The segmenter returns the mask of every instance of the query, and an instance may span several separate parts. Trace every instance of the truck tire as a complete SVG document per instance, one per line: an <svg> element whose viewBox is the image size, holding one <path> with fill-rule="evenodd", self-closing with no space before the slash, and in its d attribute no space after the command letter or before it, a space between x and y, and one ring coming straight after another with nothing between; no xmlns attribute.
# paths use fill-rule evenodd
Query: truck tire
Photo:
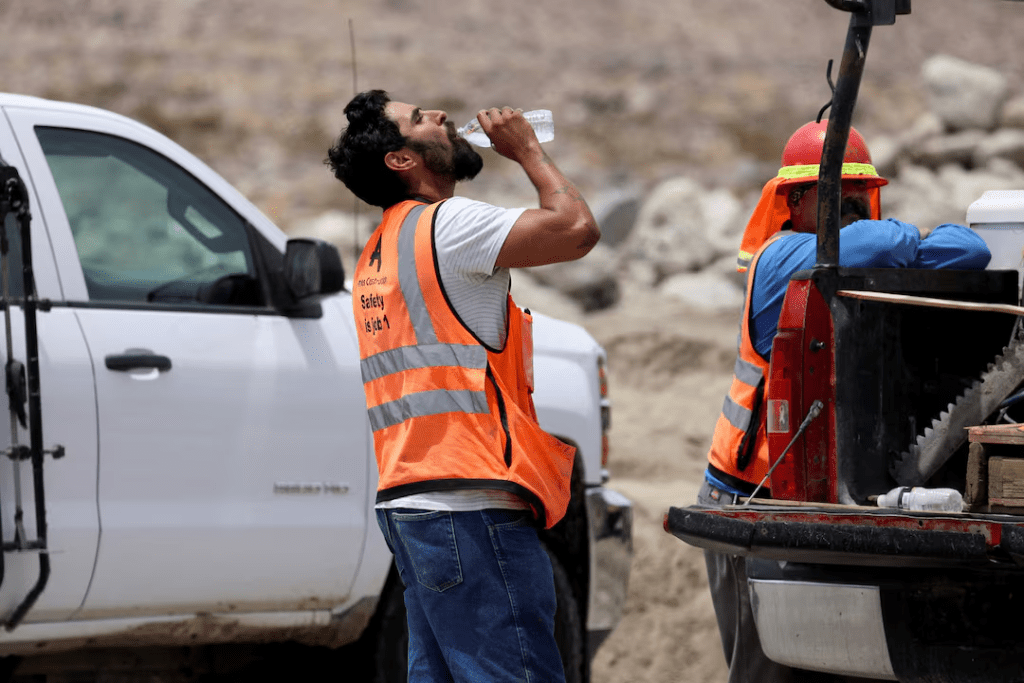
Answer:
<svg viewBox="0 0 1024 683"><path fill-rule="evenodd" d="M397 572L393 572L386 585L381 600L376 633L373 683L406 683L408 662L407 657L408 638L406 614L403 595L404 587L397 576ZM555 636L562 659L566 683L585 683L584 636L580 612L568 575L554 554L544 545L552 565L557 604L555 618Z"/></svg>
<svg viewBox="0 0 1024 683"><path fill-rule="evenodd" d="M545 549L551 562L557 603L555 618L555 637L562 660L566 683L584 683L586 679L584 672L585 661L584 650L584 636L580 611L567 573L553 552L545 545Z"/></svg>
<svg viewBox="0 0 1024 683"><path fill-rule="evenodd" d="M380 608L375 618L379 618L375 631L374 683L406 683L408 679L408 636L406 612L404 601L404 586L393 566L382 595Z"/></svg>

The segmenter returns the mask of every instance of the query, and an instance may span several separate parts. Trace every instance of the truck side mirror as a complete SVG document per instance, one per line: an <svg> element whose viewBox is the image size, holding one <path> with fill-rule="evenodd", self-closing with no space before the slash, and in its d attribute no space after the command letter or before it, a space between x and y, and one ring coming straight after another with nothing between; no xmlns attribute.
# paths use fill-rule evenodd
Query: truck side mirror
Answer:
<svg viewBox="0 0 1024 683"><path fill-rule="evenodd" d="M339 252L335 246L322 240L311 238L294 238L287 241L284 262L284 277L292 294L298 302L311 302L344 289L344 271Z"/></svg>

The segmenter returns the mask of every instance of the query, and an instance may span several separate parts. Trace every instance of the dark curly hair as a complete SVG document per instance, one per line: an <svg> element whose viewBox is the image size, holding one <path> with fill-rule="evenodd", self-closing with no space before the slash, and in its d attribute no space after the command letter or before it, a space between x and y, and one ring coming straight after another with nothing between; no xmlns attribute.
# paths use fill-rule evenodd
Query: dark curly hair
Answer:
<svg viewBox="0 0 1024 683"><path fill-rule="evenodd" d="M385 209L407 198L408 190L399 176L385 165L384 158L387 153L403 148L407 142L400 132L398 125L384 114L385 107L391 98L384 90L371 90L359 94L350 101L344 110L349 124L329 151L325 162L350 191L365 202Z"/></svg>

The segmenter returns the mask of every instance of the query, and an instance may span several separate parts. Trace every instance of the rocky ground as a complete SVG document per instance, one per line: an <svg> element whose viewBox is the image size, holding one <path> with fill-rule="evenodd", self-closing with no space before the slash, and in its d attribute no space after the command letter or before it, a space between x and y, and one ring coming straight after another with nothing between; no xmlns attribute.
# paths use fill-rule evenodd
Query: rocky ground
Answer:
<svg viewBox="0 0 1024 683"><path fill-rule="evenodd" d="M608 350L614 403L611 469L614 485L637 502L636 557L625 618L594 662L594 683L724 681L725 670L699 552L666 535L660 526L667 506L694 501L710 434L729 380L738 304L726 263L758 187L776 170L783 143L793 128L814 117L829 98L825 63L840 56L848 19L821 0L519 0L500 4L481 0L348 0L344 2L243 0L37 0L1 4L3 90L98 105L143 120L186 146L237 186L285 230L323 233L351 252L379 214L350 197L321 164L327 147L342 125L342 109L355 90L381 86L403 100L445 109L459 125L487 105L553 109L557 131L548 151L607 221L605 247L581 278L591 284L588 296L572 298L542 283L555 281L539 272L516 277L516 296L535 309L584 324ZM895 214L923 222L959 219L984 188L1024 186L1020 148L1012 139L992 141L992 128L1019 129L1003 102L1024 94L1023 3L997 0L913 0L913 13L873 32L856 122L895 181L882 197ZM994 70L1006 83L998 121L965 125L955 136L941 117L936 125L935 88L922 68L935 55L948 55ZM464 193L501 204L528 205L536 200L517 166L487 151L485 171ZM628 237L642 225L661 229L642 250ZM610 209L625 204L625 219Z"/></svg>

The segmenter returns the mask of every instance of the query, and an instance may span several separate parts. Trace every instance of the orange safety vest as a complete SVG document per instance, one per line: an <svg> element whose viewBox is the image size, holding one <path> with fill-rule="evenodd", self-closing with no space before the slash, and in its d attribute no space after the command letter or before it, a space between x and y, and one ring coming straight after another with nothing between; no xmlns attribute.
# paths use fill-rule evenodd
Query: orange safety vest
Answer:
<svg viewBox="0 0 1024 683"><path fill-rule="evenodd" d="M750 262L747 277L745 302L741 319L737 358L732 382L716 425L708 458L711 465L723 472L754 485L759 484L769 470L769 454L764 421L761 417L761 407L766 390L769 362L758 353L752 344L750 332L751 324L750 310L752 298L752 289L757 262L766 248L782 235L776 233L757 249Z"/></svg>
<svg viewBox="0 0 1024 683"><path fill-rule="evenodd" d="M379 474L377 503L422 492L474 489L494 489L514 493L530 504L539 521L548 529L563 517L568 506L575 449L544 432L538 424L532 398L532 318L507 298L506 343L502 349L489 349L473 335L451 308L440 280L433 237L434 221L438 205L408 200L386 209L381 223L365 246L354 273L353 303L360 350L362 373Z"/></svg>

